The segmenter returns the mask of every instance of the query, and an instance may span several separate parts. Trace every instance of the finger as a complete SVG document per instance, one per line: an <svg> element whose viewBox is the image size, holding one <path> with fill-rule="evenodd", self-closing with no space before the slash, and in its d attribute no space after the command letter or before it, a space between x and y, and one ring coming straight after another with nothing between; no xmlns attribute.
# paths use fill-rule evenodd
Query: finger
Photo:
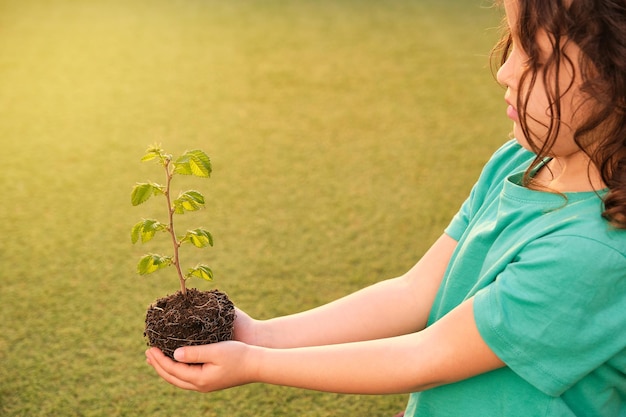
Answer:
<svg viewBox="0 0 626 417"><path fill-rule="evenodd" d="M181 363L192 364L196 364L209 363L211 358L211 350L217 346L215 345L205 345L189 346L183 347L176 349L174 353L174 357L177 361Z"/></svg>
<svg viewBox="0 0 626 417"><path fill-rule="evenodd" d="M157 364L164 372L184 381L190 381L202 374L202 366L199 364L190 364L178 362L171 359L165 355L159 349L151 350L152 358L157 361Z"/></svg>
<svg viewBox="0 0 626 417"><path fill-rule="evenodd" d="M181 379L167 371L164 365L167 361L170 361L170 359L161 354L159 350L159 352L151 352L147 353L148 360L150 364L155 370L159 376L167 382L177 387L187 390L195 390L195 386L189 382Z"/></svg>
<svg viewBox="0 0 626 417"><path fill-rule="evenodd" d="M198 390L197 386L189 381L190 374L194 374L199 370L200 366L193 366L174 362L157 349L153 348L146 352L146 356L149 364L153 367L159 376L167 382L173 385L186 390Z"/></svg>

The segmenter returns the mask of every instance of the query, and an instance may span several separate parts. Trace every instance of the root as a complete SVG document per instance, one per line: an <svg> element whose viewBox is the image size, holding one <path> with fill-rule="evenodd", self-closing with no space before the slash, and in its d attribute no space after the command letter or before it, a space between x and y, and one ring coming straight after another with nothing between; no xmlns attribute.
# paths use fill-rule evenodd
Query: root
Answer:
<svg viewBox="0 0 626 417"><path fill-rule="evenodd" d="M173 353L178 347L214 343L232 339L235 314L234 306L226 294L216 290L203 292L190 288L184 297L180 292L158 300L148 309L146 316L146 327L143 335L148 339L148 345L160 348L168 356L173 358Z"/></svg>

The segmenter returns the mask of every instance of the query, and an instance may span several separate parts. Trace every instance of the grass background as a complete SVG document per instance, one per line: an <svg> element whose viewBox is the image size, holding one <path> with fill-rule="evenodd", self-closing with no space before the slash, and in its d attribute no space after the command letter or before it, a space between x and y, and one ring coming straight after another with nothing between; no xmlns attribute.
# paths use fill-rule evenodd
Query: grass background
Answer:
<svg viewBox="0 0 626 417"><path fill-rule="evenodd" d="M143 320L146 306L154 299L177 290L176 278L165 273L141 278L133 272L139 255L164 247L158 242L135 247L129 241L129 228L142 217L162 216L158 206L149 204L133 209L128 196L136 181L162 181L158 167L138 162L148 144L159 141L172 154L199 147L213 157L214 177L178 185L200 189L209 199L207 210L181 217L182 227L203 225L214 234L216 245L211 250L186 252L190 263L199 258L211 265L217 278L213 284L196 281L198 288L220 287L253 317L266 318L310 308L409 269L441 232L467 194L483 163L510 131L499 90L487 66L488 50L497 36L498 12L484 7L484 0L261 0L0 0L0 275L0 416L389 416L403 408L407 396L343 396L255 384L209 395L180 391L159 380L144 362Z"/></svg>

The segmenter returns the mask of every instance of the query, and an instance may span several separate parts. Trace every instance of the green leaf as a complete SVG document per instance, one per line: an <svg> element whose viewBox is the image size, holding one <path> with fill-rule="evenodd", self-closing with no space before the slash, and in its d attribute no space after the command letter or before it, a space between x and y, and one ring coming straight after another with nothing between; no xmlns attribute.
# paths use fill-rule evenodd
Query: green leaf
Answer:
<svg viewBox="0 0 626 417"><path fill-rule="evenodd" d="M155 144L147 148L146 153L141 159L142 162L149 161L158 158L161 164L165 164L167 160L171 160L172 156L165 153L163 149L159 145Z"/></svg>
<svg viewBox="0 0 626 417"><path fill-rule="evenodd" d="M167 231L167 226L154 219L145 219L135 224L131 231L131 240L133 244L137 242L141 238L142 243L148 242L150 240L155 236L156 232L163 231Z"/></svg>
<svg viewBox="0 0 626 417"><path fill-rule="evenodd" d="M207 266L205 265L198 265L194 268L189 269L187 274L187 278L194 277L200 278L208 281L212 281L213 279L213 273L211 269Z"/></svg>
<svg viewBox="0 0 626 417"><path fill-rule="evenodd" d="M131 202L133 206L136 206L143 203L148 200L151 196L155 195L164 194L164 187L158 184L154 183L139 183L134 186L131 195Z"/></svg>
<svg viewBox="0 0 626 417"><path fill-rule="evenodd" d="M191 191L186 191L180 194L178 198L173 201L174 212L178 214L182 214L186 211L195 211L199 210L204 206L205 200L203 195L199 191L189 190Z"/></svg>
<svg viewBox="0 0 626 417"><path fill-rule="evenodd" d="M134 225L131 231L131 240L133 244L137 243L140 237L143 226L143 221L141 221Z"/></svg>
<svg viewBox="0 0 626 417"><path fill-rule="evenodd" d="M172 265L172 258L168 256L164 256L156 254L147 254L142 257L139 262L137 266L137 270L140 275L145 275L166 267Z"/></svg>
<svg viewBox="0 0 626 417"><path fill-rule="evenodd" d="M192 244L198 248L203 248L209 246L213 246L213 237L209 232L201 228L196 229L187 231L186 235L181 239L181 243L188 242Z"/></svg>
<svg viewBox="0 0 626 417"><path fill-rule="evenodd" d="M159 157L159 154L157 152L151 151L147 153L141 158L141 160L142 162L149 161Z"/></svg>
<svg viewBox="0 0 626 417"><path fill-rule="evenodd" d="M192 175L200 177L210 177L212 170L210 159L202 150L192 150L186 152L177 159L174 163L174 172L183 175Z"/></svg>

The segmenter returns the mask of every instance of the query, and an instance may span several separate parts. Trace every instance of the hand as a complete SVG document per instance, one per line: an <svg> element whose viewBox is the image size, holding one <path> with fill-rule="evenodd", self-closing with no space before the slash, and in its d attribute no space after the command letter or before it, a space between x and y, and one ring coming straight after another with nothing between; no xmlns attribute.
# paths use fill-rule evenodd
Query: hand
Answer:
<svg viewBox="0 0 626 417"><path fill-rule="evenodd" d="M236 312L236 317L234 325L234 329L233 340L243 342L252 345L259 345L258 336L258 328L260 322L252 318L247 314L235 306Z"/></svg>
<svg viewBox="0 0 626 417"><path fill-rule="evenodd" d="M182 347L176 350L174 356L178 362L174 361L167 357L157 348L152 348L146 351L147 361L165 381L182 389L204 392L214 391L254 382L254 373L250 358L250 347L243 343L231 341L207 345Z"/></svg>

